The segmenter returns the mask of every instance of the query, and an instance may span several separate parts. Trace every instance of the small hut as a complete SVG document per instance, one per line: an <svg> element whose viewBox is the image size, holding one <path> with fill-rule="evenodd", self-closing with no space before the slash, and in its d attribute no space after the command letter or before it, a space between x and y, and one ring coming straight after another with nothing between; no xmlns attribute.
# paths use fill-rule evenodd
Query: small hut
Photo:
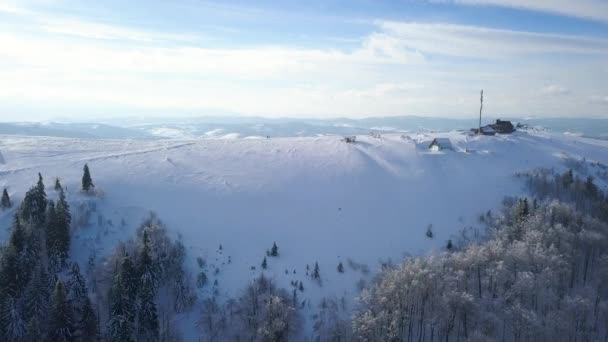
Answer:
<svg viewBox="0 0 608 342"><path fill-rule="evenodd" d="M449 138L436 138L429 144L429 149L433 151L448 150L453 150L453 147Z"/></svg>

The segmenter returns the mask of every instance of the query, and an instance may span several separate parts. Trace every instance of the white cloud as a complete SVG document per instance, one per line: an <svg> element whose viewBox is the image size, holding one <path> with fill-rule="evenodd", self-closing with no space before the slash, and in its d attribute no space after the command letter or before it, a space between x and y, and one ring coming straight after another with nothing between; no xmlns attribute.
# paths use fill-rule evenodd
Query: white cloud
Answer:
<svg viewBox="0 0 608 342"><path fill-rule="evenodd" d="M539 11L549 12L557 14L584 18L607 22L608 20L608 1L604 0L447 0L450 2L469 5L489 5L525 9Z"/></svg>
<svg viewBox="0 0 608 342"><path fill-rule="evenodd" d="M0 77L7 86L0 87L0 110L6 112L7 102L21 105L42 104L48 108L118 108L124 110L150 110L193 111L210 108L256 115L356 116L409 114L432 115L476 112L479 88L486 88L488 111L499 113L539 113L547 109L559 113L575 112L586 99L571 98L568 102L542 95L563 93L569 89L597 89L601 92L608 72L600 61L597 71L591 64L580 65L577 59L582 55L592 60L608 57L608 41L583 37L490 29L464 25L378 22L376 30L362 37L359 46L351 49L327 49L286 46L252 46L244 48L219 48L209 44L199 45L200 37L183 34L170 35L136 28L65 18L38 16L28 31L8 30L0 33ZM561 57L560 62L529 58L544 54ZM446 57L436 62L436 55ZM548 86L546 79L556 83ZM484 61L471 63L471 59Z"/></svg>
<svg viewBox="0 0 608 342"><path fill-rule="evenodd" d="M490 58L510 57L526 55L556 53L591 54L608 54L608 39L589 38L580 36L564 35L517 31L461 25L445 24L432 24L393 22L379 22L382 32L372 35L370 39L390 42L394 48L409 49L421 52L423 54L428 53L452 56Z"/></svg>
<svg viewBox="0 0 608 342"><path fill-rule="evenodd" d="M544 87L540 90L541 94L546 95L554 96L561 95L566 95L570 93L570 89L567 88L560 85L552 84L553 85L548 85Z"/></svg>

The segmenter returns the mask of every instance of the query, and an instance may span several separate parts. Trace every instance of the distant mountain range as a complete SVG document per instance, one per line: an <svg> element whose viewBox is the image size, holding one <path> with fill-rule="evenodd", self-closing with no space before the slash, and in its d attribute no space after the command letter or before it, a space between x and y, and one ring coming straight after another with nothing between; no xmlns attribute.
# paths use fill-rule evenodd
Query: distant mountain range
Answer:
<svg viewBox="0 0 608 342"><path fill-rule="evenodd" d="M124 121L120 123L105 124L99 123L60 123L56 122L34 123L0 123L0 134L9 135L44 136L79 138L149 140L167 139L224 138L315 136L324 135L348 135L367 134L371 131L386 133L467 130L478 125L477 119L469 119L434 118L413 116L381 117L373 117L361 119L340 118L326 119L307 119L281 118L275 119L255 117L209 117L170 119L157 118L152 121ZM608 119L578 118L512 118L513 123L519 122L532 127L602 139L608 139ZM485 118L483 124L493 122L493 118Z"/></svg>

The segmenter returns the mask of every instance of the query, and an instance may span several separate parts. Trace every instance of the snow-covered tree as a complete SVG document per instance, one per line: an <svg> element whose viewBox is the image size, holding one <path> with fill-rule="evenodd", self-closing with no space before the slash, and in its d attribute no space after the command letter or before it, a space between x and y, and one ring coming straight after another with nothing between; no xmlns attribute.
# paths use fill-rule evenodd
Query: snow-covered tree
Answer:
<svg viewBox="0 0 608 342"><path fill-rule="evenodd" d="M2 339L6 341L22 341L26 333L26 324L21 311L16 300L10 296L6 296L0 306L0 331L3 338Z"/></svg>
<svg viewBox="0 0 608 342"><path fill-rule="evenodd" d="M62 281L58 280L57 282L51 298L51 304L49 314L49 322L46 337L46 341L61 342L66 342L75 340L73 335L74 331L74 327L73 326L74 322L72 314L72 308L68 299L65 287Z"/></svg>

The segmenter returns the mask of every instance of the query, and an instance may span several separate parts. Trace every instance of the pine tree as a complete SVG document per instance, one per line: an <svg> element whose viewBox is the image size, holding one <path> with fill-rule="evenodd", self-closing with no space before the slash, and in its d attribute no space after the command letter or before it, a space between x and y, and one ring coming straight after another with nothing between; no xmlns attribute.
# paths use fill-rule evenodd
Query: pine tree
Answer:
<svg viewBox="0 0 608 342"><path fill-rule="evenodd" d="M97 336L99 330L98 327L98 323L95 311L93 306L88 296L85 299L80 318L78 322L80 339L83 341L93 341Z"/></svg>
<svg viewBox="0 0 608 342"><path fill-rule="evenodd" d="M20 311L17 302L9 295L0 306L1 310L0 315L0 330L2 333L2 340L7 341L21 341L26 333L26 324Z"/></svg>
<svg viewBox="0 0 608 342"><path fill-rule="evenodd" d="M63 189L61 184L59 178L56 178L56 180L54 188L55 191L59 191Z"/></svg>
<svg viewBox="0 0 608 342"><path fill-rule="evenodd" d="M318 262L315 262L315 265L313 273L313 278L316 279L320 279L320 272Z"/></svg>
<svg viewBox="0 0 608 342"><path fill-rule="evenodd" d="M46 213L46 207L47 203L43 180L41 174L39 173L39 178L36 186L34 186L27 191L19 211L21 217L24 221L33 223L37 227L41 226L44 222Z"/></svg>
<svg viewBox="0 0 608 342"><path fill-rule="evenodd" d="M588 176L585 183L585 190L588 195L591 199L595 199L599 193L598 188L594 182L592 176Z"/></svg>
<svg viewBox="0 0 608 342"><path fill-rule="evenodd" d="M63 264L67 258L69 253L71 240L70 231L71 221L71 217L69 205L66 200L64 191L61 188L59 195L59 199L55 208L56 218L54 223L55 227L54 235L55 251L57 256Z"/></svg>
<svg viewBox="0 0 608 342"><path fill-rule="evenodd" d="M115 342L130 342L134 341L133 336L133 323L131 319L134 307L131 303L127 291L123 286L123 281L121 276L121 272L117 271L114 277L109 297L110 303L110 313L108 325L108 340Z"/></svg>
<svg viewBox="0 0 608 342"><path fill-rule="evenodd" d="M143 245L139 260L138 271L139 276L138 309L138 335L147 341L153 341L158 339L159 331L159 327L157 311L155 300L157 283L157 273L152 259L150 255L149 246L148 232L144 230L143 237Z"/></svg>
<svg viewBox="0 0 608 342"><path fill-rule="evenodd" d="M25 229L21 223L19 219L18 215L15 215L11 232L11 235L9 241L10 245L14 247L16 252L19 254L24 250L26 242L26 233Z"/></svg>
<svg viewBox="0 0 608 342"><path fill-rule="evenodd" d="M6 188L3 189L2 197L0 203L0 208L4 209L2 210L10 208L12 205L9 195Z"/></svg>
<svg viewBox="0 0 608 342"><path fill-rule="evenodd" d="M125 316L132 324L135 320L135 313L137 296L138 278L138 274L129 256L125 256L123 259L119 273L120 273L121 288L123 305L125 306L126 310L124 313Z"/></svg>
<svg viewBox="0 0 608 342"><path fill-rule="evenodd" d="M562 182L564 187L567 188L574 182L574 178L572 169L570 169L564 173L562 177Z"/></svg>
<svg viewBox="0 0 608 342"><path fill-rule="evenodd" d="M261 265L263 269L267 269L267 260L265 256L263 259L263 261Z"/></svg>
<svg viewBox="0 0 608 342"><path fill-rule="evenodd" d="M298 288L300 292L303 292L304 290L303 282L301 281L300 280Z"/></svg>
<svg viewBox="0 0 608 342"><path fill-rule="evenodd" d="M277 247L276 242L273 242L273 245L271 249L270 255L273 257L277 257L279 255L278 250L278 245Z"/></svg>
<svg viewBox="0 0 608 342"><path fill-rule="evenodd" d="M22 271L19 266L19 255L13 246L9 244L2 252L2 257L0 257L0 298L9 296L15 298L19 295L23 286L26 285L23 282L23 277L21 277Z"/></svg>
<svg viewBox="0 0 608 342"><path fill-rule="evenodd" d="M46 340L50 342L59 341L65 342L74 340L73 334L74 330L73 325L72 308L67 297L65 287L62 281L58 280L52 295L51 301L51 305L49 313L49 325Z"/></svg>
<svg viewBox="0 0 608 342"><path fill-rule="evenodd" d="M37 265L33 273L32 277L25 290L25 306L27 317L44 317L47 313L47 309L51 293L49 285L49 278L47 273L41 265Z"/></svg>
<svg viewBox="0 0 608 342"><path fill-rule="evenodd" d="M159 326L157 310L155 299L156 293L151 275L149 272L142 274L140 281L138 307L138 330L139 336L143 338L146 341L154 341L158 339L159 333Z"/></svg>
<svg viewBox="0 0 608 342"><path fill-rule="evenodd" d="M82 190L85 192L89 192L94 186L90 173L89 169L88 164L85 164L83 169L82 186Z"/></svg>
<svg viewBox="0 0 608 342"><path fill-rule="evenodd" d="M83 307L88 297L88 293L85 280L80 271L78 263L74 262L69 272L70 277L67 283L68 291L68 297L74 308L74 312L78 318L81 316Z"/></svg>
<svg viewBox="0 0 608 342"><path fill-rule="evenodd" d="M337 269L339 273L344 273L344 267L342 263L343 262L339 262Z"/></svg>
<svg viewBox="0 0 608 342"><path fill-rule="evenodd" d="M432 224L429 224L427 227L426 235L427 237L432 239L433 237Z"/></svg>
<svg viewBox="0 0 608 342"><path fill-rule="evenodd" d="M452 250L453 246L452 240L450 238L447 243L446 247L448 250Z"/></svg>
<svg viewBox="0 0 608 342"><path fill-rule="evenodd" d="M58 228L58 221L57 217L56 208L53 200L49 200L47 205L46 222L46 238L47 250L49 258L53 267L58 267L61 263L60 251L61 239L61 235ZM53 268L57 271L59 269Z"/></svg>

